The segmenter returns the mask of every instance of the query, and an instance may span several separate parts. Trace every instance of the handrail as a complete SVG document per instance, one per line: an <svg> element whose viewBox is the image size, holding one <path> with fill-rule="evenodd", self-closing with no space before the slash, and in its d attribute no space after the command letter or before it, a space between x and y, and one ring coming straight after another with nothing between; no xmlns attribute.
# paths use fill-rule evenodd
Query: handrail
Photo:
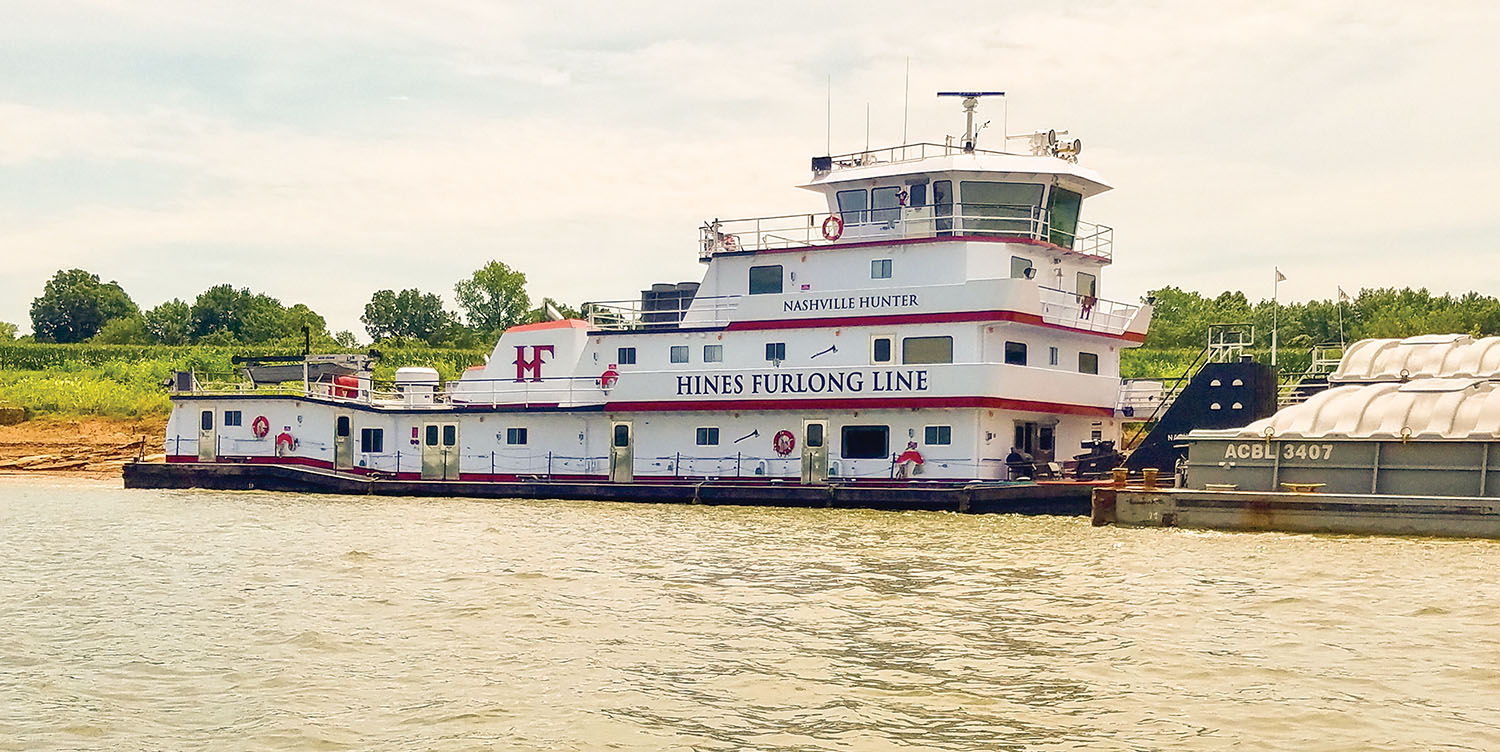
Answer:
<svg viewBox="0 0 1500 752"><path fill-rule="evenodd" d="M705 262L720 254L832 245L842 242L870 242L914 238L957 237L987 237L1018 238L1046 243L1061 249L1109 263L1113 255L1113 228L1077 219L1071 229L1054 226L1049 210L1036 204L993 204L973 202L945 202L918 206L870 207L845 212L793 214L705 221L700 227L700 260Z"/></svg>

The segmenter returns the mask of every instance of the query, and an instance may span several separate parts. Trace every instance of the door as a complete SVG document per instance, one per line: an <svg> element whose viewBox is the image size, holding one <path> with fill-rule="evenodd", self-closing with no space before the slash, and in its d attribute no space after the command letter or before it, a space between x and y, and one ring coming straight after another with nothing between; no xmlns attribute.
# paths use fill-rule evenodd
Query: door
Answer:
<svg viewBox="0 0 1500 752"><path fill-rule="evenodd" d="M336 420L334 442L334 469L339 470L352 469L354 461L354 450L352 436L351 419L349 415L337 415Z"/></svg>
<svg viewBox="0 0 1500 752"><path fill-rule="evenodd" d="M810 420L804 421L803 432L801 474L801 482L805 484L820 484L826 481L828 474L827 420Z"/></svg>
<svg viewBox="0 0 1500 752"><path fill-rule="evenodd" d="M633 428L631 422L614 422L612 425L610 447L610 482L628 483L633 481Z"/></svg>
<svg viewBox="0 0 1500 752"><path fill-rule="evenodd" d="M198 462L212 462L216 460L216 445L215 414L213 410L209 409L200 411L200 424L198 432Z"/></svg>
<svg viewBox="0 0 1500 752"><path fill-rule="evenodd" d="M458 427L456 423L428 423L423 426L422 449L422 480L459 480Z"/></svg>

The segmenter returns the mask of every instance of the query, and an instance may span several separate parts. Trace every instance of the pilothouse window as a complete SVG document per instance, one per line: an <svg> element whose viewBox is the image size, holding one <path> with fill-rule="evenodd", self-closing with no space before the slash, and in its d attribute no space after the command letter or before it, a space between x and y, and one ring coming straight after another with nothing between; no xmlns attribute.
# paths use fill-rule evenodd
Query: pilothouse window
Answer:
<svg viewBox="0 0 1500 752"><path fill-rule="evenodd" d="M872 190L873 209L870 213L871 222L878 224L890 223L899 219L899 205L898 194L899 188L895 186L878 188Z"/></svg>
<svg viewBox="0 0 1500 752"><path fill-rule="evenodd" d="M868 196L866 190L848 190L840 191L836 194L839 213L845 225L863 224L867 220Z"/></svg>
<svg viewBox="0 0 1500 752"><path fill-rule="evenodd" d="M969 232L1030 236L1034 234L1033 217L1040 215L1044 186L1038 184L979 181L960 181L962 214L965 218L962 230Z"/></svg>

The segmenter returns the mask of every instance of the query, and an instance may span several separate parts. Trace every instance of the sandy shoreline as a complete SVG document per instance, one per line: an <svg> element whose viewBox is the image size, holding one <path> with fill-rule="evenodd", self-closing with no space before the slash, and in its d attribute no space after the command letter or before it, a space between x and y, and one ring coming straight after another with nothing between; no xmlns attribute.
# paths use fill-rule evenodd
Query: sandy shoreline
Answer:
<svg viewBox="0 0 1500 752"><path fill-rule="evenodd" d="M118 478L125 463L140 455L159 461L163 458L160 444L165 428L165 417L127 420L95 418L62 419L39 418L8 426L0 426L0 475L43 475L62 474L102 478Z"/></svg>

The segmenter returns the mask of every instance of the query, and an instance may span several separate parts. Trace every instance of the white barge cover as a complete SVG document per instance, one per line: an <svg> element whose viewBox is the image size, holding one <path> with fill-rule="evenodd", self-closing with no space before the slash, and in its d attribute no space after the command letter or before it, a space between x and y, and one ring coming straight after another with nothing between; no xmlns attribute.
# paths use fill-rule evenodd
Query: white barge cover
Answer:
<svg viewBox="0 0 1500 752"><path fill-rule="evenodd" d="M1446 334L1418 336L1402 339L1365 339L1350 345L1337 368L1329 377L1329 381L1336 384L1389 382L1429 378L1500 378L1500 337L1475 338L1469 335Z"/></svg>
<svg viewBox="0 0 1500 752"><path fill-rule="evenodd" d="M1322 439L1499 440L1500 434L1500 383L1472 378L1443 378L1397 383L1339 386L1316 394L1303 403L1286 407L1272 416L1235 429L1195 430L1186 435L1190 439Z"/></svg>

